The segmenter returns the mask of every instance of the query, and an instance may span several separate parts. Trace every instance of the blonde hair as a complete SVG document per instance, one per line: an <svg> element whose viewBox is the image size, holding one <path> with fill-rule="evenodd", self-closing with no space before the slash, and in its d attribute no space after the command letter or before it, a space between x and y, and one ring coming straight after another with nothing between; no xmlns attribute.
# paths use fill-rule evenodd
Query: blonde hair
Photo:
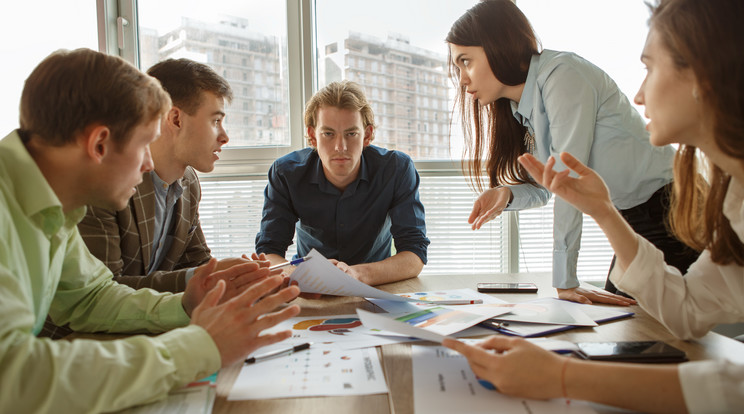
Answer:
<svg viewBox="0 0 744 414"><path fill-rule="evenodd" d="M341 109L346 109L360 112L363 124L365 129L369 126L375 126L374 121L374 115L369 103L360 85L352 81L344 80L343 81L333 82L318 91L306 104L304 115L305 127L317 127L317 111L322 107L335 107ZM374 140L374 128L373 128L370 141Z"/></svg>

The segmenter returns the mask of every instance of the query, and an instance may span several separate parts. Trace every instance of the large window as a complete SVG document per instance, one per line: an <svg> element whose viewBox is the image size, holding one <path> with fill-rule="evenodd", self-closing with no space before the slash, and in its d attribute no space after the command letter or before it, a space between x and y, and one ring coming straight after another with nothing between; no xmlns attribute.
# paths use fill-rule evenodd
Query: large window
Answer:
<svg viewBox="0 0 744 414"><path fill-rule="evenodd" d="M187 58L207 64L229 81L234 93L232 104L227 107L225 123L230 139L227 148L232 149L232 154L245 159L273 158L287 152L293 143L290 128L289 77L286 3L236 0L217 0L206 2L195 0L139 0L137 4L139 57L140 66L144 71L157 62L170 58Z"/></svg>
<svg viewBox="0 0 744 414"><path fill-rule="evenodd" d="M431 160L459 160L462 152L462 140L458 131L450 141L450 117L453 93L452 83L447 76L447 46L444 40L454 20L475 3L475 0L439 0L417 1L379 0L366 7L351 7L348 0L316 0L317 83L321 87L335 80L347 79L359 82L365 89L379 124L374 144L405 152L418 161Z"/></svg>
<svg viewBox="0 0 744 414"><path fill-rule="evenodd" d="M475 233L466 222L476 196L460 173L459 159L462 152L459 126L451 124L453 89L446 70L447 47L443 40L452 23L477 0L379 0L375 2L347 0L291 0L270 2L255 0L97 0L68 2L46 1L42 12L34 2L1 6L14 19L0 26L4 39L15 39L0 46L0 54L7 64L1 84L6 97L0 121L7 131L17 126L17 106L23 80L43 57L57 48L92 47L123 56L145 70L156 62L171 57L187 57L208 64L230 81L236 95L226 121L231 139L214 173L201 175L203 196L200 212L207 239L216 256L223 257L252 252L261 214L267 168L275 158L304 146L303 104L316 89L343 77L361 82L373 105L378 125L375 144L407 152L414 158L421 177L421 197L426 209L428 234L432 241L424 274L454 272L482 273L550 270L552 251L552 200L546 207L504 215ZM545 48L575 51L608 72L631 99L644 74L638 59L645 38L648 12L643 2L620 0L517 0L517 4L530 19ZM604 280L611 257L608 243L591 219L585 219L578 275L584 280Z"/></svg>
<svg viewBox="0 0 744 414"><path fill-rule="evenodd" d="M0 88L3 92L0 102L0 130L3 136L19 126L18 111L21 93L25 80L36 65L44 58L52 52L59 49L74 49L83 47L97 50L98 46L96 3L88 0L71 0L69 1L45 1L41 9L38 2L8 2L0 6L4 18L0 27L0 59L3 63L2 76L0 76Z"/></svg>

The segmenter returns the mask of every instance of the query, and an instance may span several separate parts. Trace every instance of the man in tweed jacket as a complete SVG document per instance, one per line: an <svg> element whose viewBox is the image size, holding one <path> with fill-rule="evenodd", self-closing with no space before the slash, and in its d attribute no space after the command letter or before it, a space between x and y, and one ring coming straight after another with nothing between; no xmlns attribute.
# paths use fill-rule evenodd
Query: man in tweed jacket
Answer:
<svg viewBox="0 0 744 414"><path fill-rule="evenodd" d="M153 171L144 174L143 182L136 187L136 192L125 209L118 211L110 211L90 206L86 216L79 225L79 230L91 252L111 269L117 282L136 288L148 287L159 291L182 292L197 267L207 262L212 257L200 225L198 210L201 194L199 181L194 170L205 172L212 171L222 147L229 139L223 127L225 101L231 102L232 92L228 82L207 66L187 59L169 59L153 66L147 73L159 80L173 101L173 107L161 123L161 137L150 145L155 167ZM226 268L247 259L232 258L219 261L218 269Z"/></svg>

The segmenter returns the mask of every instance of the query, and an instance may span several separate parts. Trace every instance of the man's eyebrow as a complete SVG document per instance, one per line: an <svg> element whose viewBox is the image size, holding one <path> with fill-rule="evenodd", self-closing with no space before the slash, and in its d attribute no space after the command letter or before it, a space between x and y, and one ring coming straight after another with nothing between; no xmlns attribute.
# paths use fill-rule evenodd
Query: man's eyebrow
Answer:
<svg viewBox="0 0 744 414"><path fill-rule="evenodd" d="M213 117L214 115L218 115L224 117L226 116L226 113L223 111L218 110L212 113Z"/></svg>
<svg viewBox="0 0 744 414"><path fill-rule="evenodd" d="M348 128L344 131L346 132L353 131L358 131L362 129L357 126L353 126L353 127Z"/></svg>

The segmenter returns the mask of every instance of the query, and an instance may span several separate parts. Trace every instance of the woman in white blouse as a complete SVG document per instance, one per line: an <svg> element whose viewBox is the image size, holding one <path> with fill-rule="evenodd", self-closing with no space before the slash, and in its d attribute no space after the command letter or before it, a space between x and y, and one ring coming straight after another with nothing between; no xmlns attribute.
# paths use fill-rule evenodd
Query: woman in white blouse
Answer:
<svg viewBox="0 0 744 414"><path fill-rule="evenodd" d="M490 187L478 197L468 220L476 230L505 210L519 210L544 205L550 196L549 192L536 184L516 158L527 151L543 162L565 150L595 170L611 190L611 200L632 228L664 252L667 262L684 273L699 254L671 235L665 223L673 179L672 166L675 150L670 145L652 147L642 117L610 77L597 66L573 53L539 49L537 39L527 18L511 0L490 0L477 3L454 23L446 38L449 45L451 77L460 84L457 107L461 111L463 130L468 151L466 164L475 186L480 190L483 169L488 173ZM606 286L607 292L581 288L576 274L582 228L582 213L562 199L556 199L554 207L552 284L558 291L559 298L584 303L600 302L624 305L636 303L626 297L612 294L618 292L610 282ZM558 162L557 169L566 168Z"/></svg>
<svg viewBox="0 0 744 414"><path fill-rule="evenodd" d="M647 68L647 75L635 99L637 103L645 105L651 142L655 145L681 144L674 160L675 185L670 219L675 233L690 246L705 249L683 278L679 271L665 264L661 252L647 241L635 234L611 203L609 192L599 175L565 152L560 155L562 162L578 174L578 178L569 177L568 171L555 172L553 157L544 165L531 155L520 156L520 162L539 183L596 220L609 239L618 259L610 278L617 286L635 297L643 308L679 337L685 339L700 337L718 323L744 322L744 52L744 3L739 0L661 0L650 18L650 30L641 59ZM535 398L577 398L648 412L744 412L744 366L723 360L696 361L673 366L587 362L558 356L519 339L494 336L475 347L447 339L445 345L462 352L477 375L490 381L503 393ZM698 182L699 173L706 168L709 186Z"/></svg>

